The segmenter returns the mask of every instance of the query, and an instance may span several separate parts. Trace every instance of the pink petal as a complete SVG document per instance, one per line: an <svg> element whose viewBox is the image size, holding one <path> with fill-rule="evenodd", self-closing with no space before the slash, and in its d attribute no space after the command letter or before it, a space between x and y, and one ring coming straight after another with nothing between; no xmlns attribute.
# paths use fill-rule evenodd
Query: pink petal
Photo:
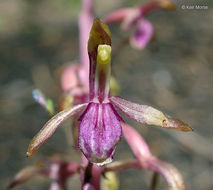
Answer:
<svg viewBox="0 0 213 190"><path fill-rule="evenodd" d="M110 24L123 21L127 15L128 15L131 10L131 8L121 8L123 9L119 9L112 12L107 15L103 18L104 23L109 24Z"/></svg>
<svg viewBox="0 0 213 190"><path fill-rule="evenodd" d="M138 132L131 127L126 124L122 123L122 130L125 138L130 147L137 159L142 160L152 157L152 155L147 144L143 138L142 138Z"/></svg>
<svg viewBox="0 0 213 190"><path fill-rule="evenodd" d="M192 131L193 129L189 126L183 122L177 119L169 118L166 117L163 113L156 109L152 107L146 105L142 105L131 102L116 96L117 97L114 96L110 97L110 100L115 107L129 117L143 124L154 125L159 126L170 129L174 129L182 131Z"/></svg>
<svg viewBox="0 0 213 190"><path fill-rule="evenodd" d="M139 19L137 23L136 28L133 34L130 38L130 43L134 48L141 49L145 48L147 44L148 44L152 37L154 32L153 31L153 27L151 23L148 20L144 19Z"/></svg>
<svg viewBox="0 0 213 190"><path fill-rule="evenodd" d="M126 115L132 119L133 119L143 124L155 125L159 125L162 126L163 121L167 119L166 118L164 114L156 109L146 105L142 105L131 102L116 96L117 97L114 96L110 97L110 100L113 104L118 109Z"/></svg>
<svg viewBox="0 0 213 190"><path fill-rule="evenodd" d="M140 18L141 17L141 13L139 8L132 8L128 11L128 15L125 18L121 24L121 27L123 30L127 30L134 26Z"/></svg>
<svg viewBox="0 0 213 190"><path fill-rule="evenodd" d="M75 64L73 64L68 67L64 69L61 77L61 83L62 89L63 91L67 91L77 86L79 83L78 75L79 65Z"/></svg>
<svg viewBox="0 0 213 190"><path fill-rule="evenodd" d="M52 135L60 124L71 116L83 110L87 105L87 103L85 104L81 104L74 107L60 112L50 119L37 134L32 140L29 145L27 153L26 153L28 157L31 157L38 149L48 138L52 136Z"/></svg>
<svg viewBox="0 0 213 190"><path fill-rule="evenodd" d="M144 3L146 4L141 4L138 8L140 9L141 15L142 16L144 17L145 16L151 12L161 8L163 9L170 10L176 10L176 6L175 6L174 2L171 2L174 0L158 0L156 1L152 1Z"/></svg>
<svg viewBox="0 0 213 190"><path fill-rule="evenodd" d="M143 168L155 171L163 175L167 182L170 189L171 190L185 190L186 188L182 177L178 170L172 165L162 161L154 157L151 153L146 143L139 133L131 127L125 124L122 124L122 128L124 136L126 140L133 152L139 162Z"/></svg>

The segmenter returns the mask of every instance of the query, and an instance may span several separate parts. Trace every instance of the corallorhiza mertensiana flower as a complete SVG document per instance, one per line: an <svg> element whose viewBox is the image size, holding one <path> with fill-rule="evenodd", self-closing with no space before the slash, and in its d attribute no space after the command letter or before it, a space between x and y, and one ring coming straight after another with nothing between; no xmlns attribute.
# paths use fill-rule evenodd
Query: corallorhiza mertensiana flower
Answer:
<svg viewBox="0 0 213 190"><path fill-rule="evenodd" d="M154 125L164 127L170 129L175 129L183 131L190 131L192 130L188 125L177 119L166 117L163 113L156 109L146 105L142 105L131 102L120 97L110 95L109 85L111 73L111 35L108 26L98 19L95 19L91 30L88 45L89 63L90 61L89 70L89 101L86 103L77 105L62 111L57 114L45 124L43 128L39 132L32 140L27 151L27 156L32 156L37 150L55 131L61 123L70 117L78 113L83 112L79 118L80 123L79 127L78 146L81 151L90 162L102 165L112 161L116 146L119 142L122 136L122 131L121 122L125 122L123 120L117 111L120 111L130 118L135 120L143 124Z"/></svg>

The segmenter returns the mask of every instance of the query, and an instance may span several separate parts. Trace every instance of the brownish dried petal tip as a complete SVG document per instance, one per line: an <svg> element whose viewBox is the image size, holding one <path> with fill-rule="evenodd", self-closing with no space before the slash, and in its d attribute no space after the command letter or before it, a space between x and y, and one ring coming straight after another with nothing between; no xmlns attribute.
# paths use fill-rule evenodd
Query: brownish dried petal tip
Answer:
<svg viewBox="0 0 213 190"><path fill-rule="evenodd" d="M178 119L172 118L167 118L167 119L163 121L163 127L171 129L179 130L184 132L188 132L193 131L193 127L192 129L189 125Z"/></svg>

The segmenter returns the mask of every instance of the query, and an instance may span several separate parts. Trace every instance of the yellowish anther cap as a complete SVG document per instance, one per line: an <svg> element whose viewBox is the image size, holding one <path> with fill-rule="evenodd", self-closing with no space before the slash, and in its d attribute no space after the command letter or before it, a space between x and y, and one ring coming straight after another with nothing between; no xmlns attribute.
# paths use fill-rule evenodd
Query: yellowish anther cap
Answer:
<svg viewBox="0 0 213 190"><path fill-rule="evenodd" d="M101 64L105 64L110 63L111 59L111 46L109 45L99 45L98 48L98 58L97 56L98 60L98 63Z"/></svg>

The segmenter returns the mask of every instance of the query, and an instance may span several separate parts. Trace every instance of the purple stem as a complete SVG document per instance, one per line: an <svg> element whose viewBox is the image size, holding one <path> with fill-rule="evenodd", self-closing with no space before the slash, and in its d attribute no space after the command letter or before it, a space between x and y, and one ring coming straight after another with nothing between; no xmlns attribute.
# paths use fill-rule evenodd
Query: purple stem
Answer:
<svg viewBox="0 0 213 190"><path fill-rule="evenodd" d="M79 174L81 175L81 179L82 187L86 184L91 184L94 188L95 186L95 190L100 190L100 184L101 172L101 168L99 166L88 162L87 158L82 154L82 162L83 166L85 169L80 171L82 172Z"/></svg>

